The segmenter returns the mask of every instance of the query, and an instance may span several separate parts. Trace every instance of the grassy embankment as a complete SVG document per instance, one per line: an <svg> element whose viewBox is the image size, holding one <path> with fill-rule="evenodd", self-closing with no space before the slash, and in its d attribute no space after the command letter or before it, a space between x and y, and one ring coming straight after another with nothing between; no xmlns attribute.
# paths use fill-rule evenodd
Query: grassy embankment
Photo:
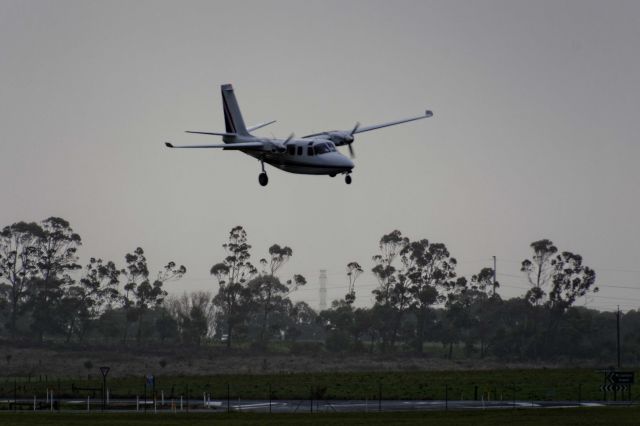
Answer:
<svg viewBox="0 0 640 426"><path fill-rule="evenodd" d="M319 373L171 376L156 376L155 387L157 394L164 393L165 398L186 396L188 390L191 398L201 398L204 392L210 394L212 399L226 399L228 384L231 399L267 399L270 387L272 399L307 399L313 394L314 399L378 399L381 391L382 399L445 399L445 392L449 399L473 399L510 400L515 398L519 400L600 400L603 394L599 389L604 377L592 369L507 369L480 371L436 371L349 373ZM26 378L0 378L0 396L14 396L14 385L18 397L43 397L47 389L51 389L56 397L100 397L100 391L77 390L80 388L101 388L102 379L84 380L62 378L42 380L32 377L30 381ZM113 398L143 396L145 381L143 377L117 377L108 379L108 387Z"/></svg>

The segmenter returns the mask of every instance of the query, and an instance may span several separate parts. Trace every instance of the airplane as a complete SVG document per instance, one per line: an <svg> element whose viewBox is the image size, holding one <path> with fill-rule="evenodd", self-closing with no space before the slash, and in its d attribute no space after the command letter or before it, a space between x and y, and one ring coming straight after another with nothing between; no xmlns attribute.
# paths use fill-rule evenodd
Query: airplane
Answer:
<svg viewBox="0 0 640 426"><path fill-rule="evenodd" d="M262 171L259 175L259 184L264 187L269 183L264 164L266 163L284 171L297 174L324 175L334 177L338 174L344 174L346 184L352 184L351 173L354 167L353 161L338 151L335 147L347 145L352 159L355 157L352 145L356 134L426 118L433 116L432 111L428 110L422 115L371 126L361 127L359 122L350 130L334 130L310 134L299 138L294 138L294 133L285 139L257 137L250 133L275 122L275 120L258 124L248 128L246 127L231 84L225 84L221 86L225 126L225 132L186 131L193 134L221 136L224 143L209 145L176 145L165 141L165 147L195 149L219 148L225 150L238 150L259 160Z"/></svg>

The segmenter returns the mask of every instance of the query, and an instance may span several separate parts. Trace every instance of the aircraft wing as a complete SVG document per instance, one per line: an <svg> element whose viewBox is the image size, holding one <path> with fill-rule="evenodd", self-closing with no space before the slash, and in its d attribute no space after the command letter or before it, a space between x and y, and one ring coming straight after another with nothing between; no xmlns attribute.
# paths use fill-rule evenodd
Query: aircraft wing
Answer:
<svg viewBox="0 0 640 426"><path fill-rule="evenodd" d="M391 126L408 122L426 118L432 117L433 115L432 111L428 110L423 115L394 121L371 126L361 127L357 124L353 131L348 131L350 135L369 131L377 129ZM325 131L303 136L305 138L323 135L336 131Z"/></svg>
<svg viewBox="0 0 640 426"><path fill-rule="evenodd" d="M165 146L169 148L218 148L226 150L262 150L265 146L265 144L258 142L233 143L225 144L194 145L174 145L169 142L165 142Z"/></svg>
<svg viewBox="0 0 640 426"><path fill-rule="evenodd" d="M433 115L432 111L426 110L424 115L414 117L390 122L381 124L363 127L360 127L352 133L355 134L365 132L395 125L417 120L432 117Z"/></svg>

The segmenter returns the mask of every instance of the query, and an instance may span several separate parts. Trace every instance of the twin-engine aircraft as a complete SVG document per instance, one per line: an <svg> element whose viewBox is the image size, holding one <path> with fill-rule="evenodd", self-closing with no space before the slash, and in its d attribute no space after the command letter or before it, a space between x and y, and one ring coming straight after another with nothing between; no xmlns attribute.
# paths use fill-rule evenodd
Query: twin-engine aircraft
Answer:
<svg viewBox="0 0 640 426"><path fill-rule="evenodd" d="M344 174L346 184L352 184L351 173L355 165L351 160L336 150L336 146L347 145L352 159L354 155L352 145L355 134L430 117L434 114L428 110L423 115L371 126L361 127L359 122L350 130L337 130L315 133L296 139L292 133L287 139L266 138L253 136L251 132L275 122L275 120L259 124L248 128L246 127L231 84L226 84L221 86L225 125L225 132L186 131L195 134L222 136L223 144L203 145L174 145L168 141L164 144L170 148L220 148L224 150L239 150L259 160L261 164L262 171L259 176L259 184L265 187L268 183L268 177L264 167L264 162L289 173L336 176L338 174Z"/></svg>

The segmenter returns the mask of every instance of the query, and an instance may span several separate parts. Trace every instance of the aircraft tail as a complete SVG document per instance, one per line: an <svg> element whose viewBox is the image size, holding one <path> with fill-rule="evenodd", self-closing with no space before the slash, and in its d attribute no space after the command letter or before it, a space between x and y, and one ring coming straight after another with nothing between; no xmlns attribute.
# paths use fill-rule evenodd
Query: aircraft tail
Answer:
<svg viewBox="0 0 640 426"><path fill-rule="evenodd" d="M223 84L221 87L225 124L225 129L227 133L233 133L240 136L248 136L250 135L246 127L231 84Z"/></svg>

